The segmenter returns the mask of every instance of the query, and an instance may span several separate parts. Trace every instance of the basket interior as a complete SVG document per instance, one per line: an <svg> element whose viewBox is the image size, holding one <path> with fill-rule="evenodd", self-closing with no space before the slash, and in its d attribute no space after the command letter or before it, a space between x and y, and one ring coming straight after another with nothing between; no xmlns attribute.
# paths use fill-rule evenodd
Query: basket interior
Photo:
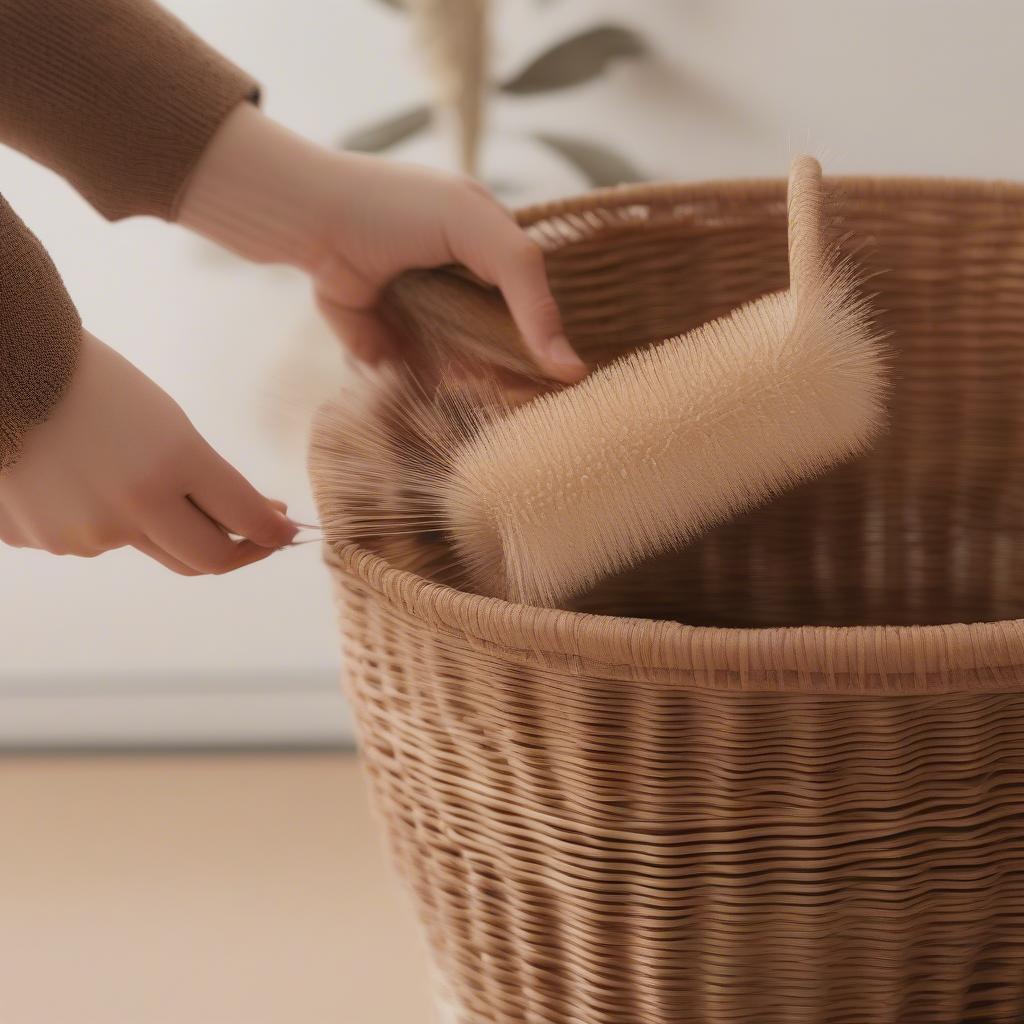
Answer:
<svg viewBox="0 0 1024 1024"><path fill-rule="evenodd" d="M985 621L1024 617L1024 211L1019 190L966 184L849 182L838 185L842 221L833 226L838 239L862 270L892 351L893 386L889 430L870 454L715 530L676 556L662 557L607 583L573 605L583 611L725 626L912 624ZM784 190L753 188L694 198L668 191L628 206L552 212L535 222L532 230L548 244L550 277L572 340L589 360L602 362L649 340L676 335L767 292L788 286Z"/></svg>

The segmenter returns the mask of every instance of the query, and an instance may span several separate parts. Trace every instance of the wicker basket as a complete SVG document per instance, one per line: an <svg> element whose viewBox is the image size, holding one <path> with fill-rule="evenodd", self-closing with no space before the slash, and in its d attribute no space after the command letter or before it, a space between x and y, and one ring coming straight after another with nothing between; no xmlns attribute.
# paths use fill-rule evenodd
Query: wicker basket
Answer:
<svg viewBox="0 0 1024 1024"><path fill-rule="evenodd" d="M339 599L347 681L373 789L401 870L411 887L456 1019L467 1024L981 1024L1024 1021L1024 621L1024 394L1024 188L965 182L833 178L859 263L871 273L882 327L891 332L895 379L891 431L870 455L719 529L686 551L600 588L580 612L540 610L467 594L409 575L356 545L326 551ZM593 360L685 330L787 283L785 183L622 188L526 211L521 216L548 250L551 279L573 341Z"/></svg>

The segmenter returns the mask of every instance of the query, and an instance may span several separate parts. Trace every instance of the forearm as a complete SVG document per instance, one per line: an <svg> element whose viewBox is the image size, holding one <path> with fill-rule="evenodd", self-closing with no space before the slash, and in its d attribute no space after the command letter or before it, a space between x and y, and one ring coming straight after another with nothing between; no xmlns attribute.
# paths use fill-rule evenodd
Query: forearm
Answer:
<svg viewBox="0 0 1024 1024"><path fill-rule="evenodd" d="M43 247L0 196L0 476L13 465L19 454L25 436L31 428L47 419L67 389L76 364L81 332L80 319L57 271Z"/></svg>
<svg viewBox="0 0 1024 1024"><path fill-rule="evenodd" d="M142 213L174 219L182 190L198 159L228 114L241 102L259 95L254 81L196 37L185 25L151 0L0 0L0 139L63 175L109 220Z"/></svg>
<svg viewBox="0 0 1024 1024"><path fill-rule="evenodd" d="M289 264L309 270L316 264L329 190L337 187L332 165L341 159L266 117L252 105L242 104L232 111L199 160L183 194L177 219L181 224L239 254L256 262Z"/></svg>

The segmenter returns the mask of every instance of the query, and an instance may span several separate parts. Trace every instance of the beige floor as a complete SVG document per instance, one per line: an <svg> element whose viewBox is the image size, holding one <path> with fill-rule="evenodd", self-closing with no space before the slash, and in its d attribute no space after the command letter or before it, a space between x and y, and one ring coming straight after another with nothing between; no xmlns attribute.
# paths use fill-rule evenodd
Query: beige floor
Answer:
<svg viewBox="0 0 1024 1024"><path fill-rule="evenodd" d="M339 755L237 755L9 757L0 760L0 1022L8 1024L425 1024L431 1020L422 954L403 893L395 882L371 820L356 761Z"/></svg>

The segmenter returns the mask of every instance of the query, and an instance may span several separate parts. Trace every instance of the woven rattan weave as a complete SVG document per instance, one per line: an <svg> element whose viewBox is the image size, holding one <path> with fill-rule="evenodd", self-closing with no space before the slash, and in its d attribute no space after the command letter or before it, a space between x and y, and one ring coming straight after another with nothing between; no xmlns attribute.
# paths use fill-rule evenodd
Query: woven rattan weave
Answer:
<svg viewBox="0 0 1024 1024"><path fill-rule="evenodd" d="M351 544L326 551L338 594L346 679L376 800L459 1022L480 1024L1020 1024L1024 1019L1024 621L1024 188L967 182L838 178L843 223L894 351L890 430L869 455L711 533L691 548L604 585L572 613L512 605L426 582ZM593 361L681 332L787 283L785 183L775 182L613 189L521 214L547 250L551 279L573 342Z"/></svg>

